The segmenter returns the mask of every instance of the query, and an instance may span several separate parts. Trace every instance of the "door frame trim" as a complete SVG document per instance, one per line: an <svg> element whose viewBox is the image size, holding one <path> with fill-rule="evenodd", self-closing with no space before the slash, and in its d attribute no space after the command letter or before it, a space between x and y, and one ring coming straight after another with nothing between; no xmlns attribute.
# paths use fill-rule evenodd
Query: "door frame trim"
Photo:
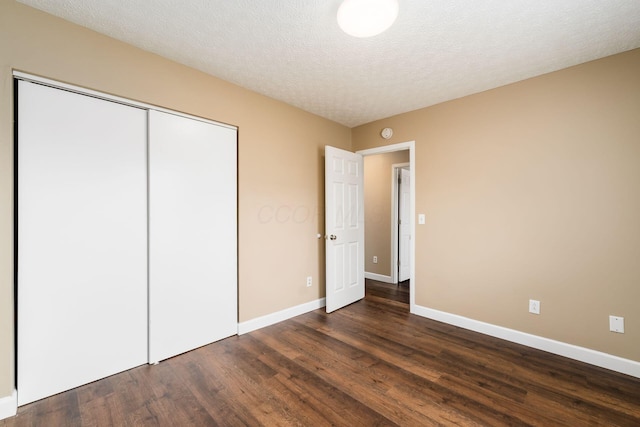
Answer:
<svg viewBox="0 0 640 427"><path fill-rule="evenodd" d="M236 130L239 128L233 125L178 111L165 108L155 105L122 97L76 85L70 84L13 69L12 74L14 79L26 81L87 96L91 96L100 99L147 110L154 110L184 117Z"/></svg>
<svg viewBox="0 0 640 427"><path fill-rule="evenodd" d="M416 219L415 195L416 181L415 176L416 172L415 161L415 140L394 144L355 151L364 156L394 152L398 151L409 150L409 162L411 182L412 182L410 194L411 214L410 226L412 238L410 245L410 313L415 314L416 305L415 302L415 290L416 286L415 281L415 231Z"/></svg>

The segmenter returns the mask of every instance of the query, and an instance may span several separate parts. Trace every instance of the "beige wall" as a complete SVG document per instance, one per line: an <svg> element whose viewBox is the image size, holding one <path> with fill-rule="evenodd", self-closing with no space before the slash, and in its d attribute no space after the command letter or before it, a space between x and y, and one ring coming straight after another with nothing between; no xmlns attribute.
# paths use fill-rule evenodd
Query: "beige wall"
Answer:
<svg viewBox="0 0 640 427"><path fill-rule="evenodd" d="M365 271L386 276L391 276L393 263L392 256L392 233L391 229L392 215L392 164L409 163L409 150L388 153L364 156L364 187L365 209ZM374 255L378 257L378 263L374 265L373 260Z"/></svg>
<svg viewBox="0 0 640 427"><path fill-rule="evenodd" d="M350 130L345 127L124 44L9 0L0 0L0 398L11 393L14 381L13 308L13 93L11 71L14 69L239 126L239 292L240 322L324 297L323 242L316 238L316 233L323 231L323 217L318 213L323 205L323 145L329 144L346 149L350 148ZM313 287L307 288L304 281L309 274L315 279Z"/></svg>
<svg viewBox="0 0 640 427"><path fill-rule="evenodd" d="M431 308L640 361L640 77L640 50L635 50L504 87L383 120L353 129L353 148L358 150L383 145L378 133L382 127L394 128L393 142L416 140L416 213L426 213L426 225L416 225L416 304ZM626 334L608 332L608 315L625 316ZM529 298L541 300L541 315L527 313Z"/></svg>

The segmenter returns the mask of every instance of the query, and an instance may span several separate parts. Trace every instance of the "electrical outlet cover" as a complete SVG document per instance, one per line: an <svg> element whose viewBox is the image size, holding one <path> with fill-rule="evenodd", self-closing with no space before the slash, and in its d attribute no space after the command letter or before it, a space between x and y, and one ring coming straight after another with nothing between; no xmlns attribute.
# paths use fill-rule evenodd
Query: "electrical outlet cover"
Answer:
<svg viewBox="0 0 640 427"><path fill-rule="evenodd" d="M540 302L536 300L529 300L529 312L533 314L540 314Z"/></svg>

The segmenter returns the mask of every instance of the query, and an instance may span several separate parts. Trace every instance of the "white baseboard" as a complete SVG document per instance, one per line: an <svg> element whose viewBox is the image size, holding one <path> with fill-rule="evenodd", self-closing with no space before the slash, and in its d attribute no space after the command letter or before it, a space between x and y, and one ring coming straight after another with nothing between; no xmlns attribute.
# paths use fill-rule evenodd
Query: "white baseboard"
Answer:
<svg viewBox="0 0 640 427"><path fill-rule="evenodd" d="M0 420L11 417L16 415L17 411L17 393L14 389L11 395L6 397L0 398Z"/></svg>
<svg viewBox="0 0 640 427"><path fill-rule="evenodd" d="M326 306L326 298L320 298L320 299L289 308L273 313L246 321L238 324L238 336L288 319Z"/></svg>
<svg viewBox="0 0 640 427"><path fill-rule="evenodd" d="M594 350L534 335L452 314L421 306L415 304L412 313L417 315L474 331L558 355L615 371L635 377L640 378L640 362L623 358Z"/></svg>
<svg viewBox="0 0 640 427"><path fill-rule="evenodd" d="M385 283L389 283L393 284L394 283L391 277L374 273L366 272L364 274L364 278L374 280Z"/></svg>

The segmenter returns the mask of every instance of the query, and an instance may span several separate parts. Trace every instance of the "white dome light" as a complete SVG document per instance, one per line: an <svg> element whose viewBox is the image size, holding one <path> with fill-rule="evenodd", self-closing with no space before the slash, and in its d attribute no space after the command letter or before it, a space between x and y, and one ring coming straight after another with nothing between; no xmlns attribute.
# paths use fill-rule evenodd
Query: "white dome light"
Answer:
<svg viewBox="0 0 640 427"><path fill-rule="evenodd" d="M398 16L398 0L344 0L340 6L337 13L337 20L340 27L345 33L355 37L370 37L381 33L390 27Z"/></svg>

